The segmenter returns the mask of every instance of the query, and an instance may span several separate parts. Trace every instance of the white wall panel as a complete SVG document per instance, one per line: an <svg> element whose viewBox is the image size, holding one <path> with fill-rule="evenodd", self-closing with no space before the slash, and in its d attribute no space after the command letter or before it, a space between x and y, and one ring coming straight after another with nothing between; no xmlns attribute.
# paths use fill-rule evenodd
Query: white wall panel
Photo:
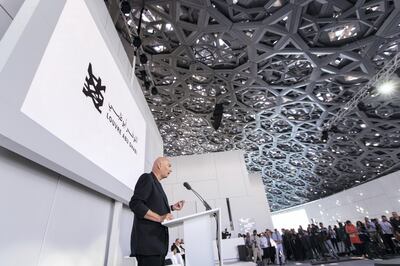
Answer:
<svg viewBox="0 0 400 266"><path fill-rule="evenodd" d="M248 174L246 168L242 151L225 152L199 155L171 157L173 170L172 174L162 182L171 204L176 201L183 199L186 201L186 205L182 211L174 213L175 216L180 217L198 212L205 211L204 207L192 192L187 190L183 187L182 183L186 181L214 208L220 208L222 214L221 227L229 229L230 225L226 201L226 197L230 199L230 202L234 227L233 235L237 235L239 231L239 219L244 217L254 219L260 228L256 228L261 230L272 226L272 222L263 184L260 175L254 174ZM170 242L177 237L182 237L182 231L180 227L179 229L170 231L171 238Z"/></svg>
<svg viewBox="0 0 400 266"><path fill-rule="evenodd" d="M187 156L183 156L177 157L177 161L178 159L180 164L176 165L176 169L178 180L184 182L199 181L204 180L215 179L216 175L215 167L212 160L209 156L193 155L193 157ZM172 160L175 161L175 158Z"/></svg>
<svg viewBox="0 0 400 266"><path fill-rule="evenodd" d="M56 174L0 147L0 208L1 212L0 227L0 264L10 266L36 266L38 261L43 239L46 229L48 220L55 194L58 178Z"/></svg>
<svg viewBox="0 0 400 266"><path fill-rule="evenodd" d="M0 223L0 259L1 265L20 266L31 266L57 265L61 266L78 265L86 266L95 265L104 265L111 218L112 203L110 199L88 189L38 165L0 147L0 208L3 213Z"/></svg>
<svg viewBox="0 0 400 266"><path fill-rule="evenodd" d="M38 266L70 265L83 266L95 266L104 264L105 260L112 206L111 200L103 197L98 194L81 187L77 187L75 183L62 179L58 187L55 200L53 206L53 210L50 217L46 234L45 233L44 244Z"/></svg>
<svg viewBox="0 0 400 266"><path fill-rule="evenodd" d="M77 265L104 265L106 258L109 233L111 227L112 207L112 201L108 198L74 183L59 175L0 147L0 208L2 215L0 222L0 264L10 266ZM147 122L146 129L146 144L145 167L146 171L150 171L154 159L163 154L162 140L137 80L132 78L132 68L105 7L103 1L85 0L93 17L110 46L110 51L115 60L122 74L131 86L133 97L137 100L139 108ZM121 263L123 257L130 254L130 236L132 225L133 213L125 206L121 212L118 253L118 258ZM6 31L12 23L12 18L16 16L24 0L0 0L0 41ZM56 14L50 5L43 20L49 19ZM188 204L188 211L196 209ZM11 50L15 48L12 43L8 43ZM17 23L16 26L24 26Z"/></svg>
<svg viewBox="0 0 400 266"><path fill-rule="evenodd" d="M0 6L0 41L7 30L12 21L12 19Z"/></svg>
<svg viewBox="0 0 400 266"><path fill-rule="evenodd" d="M0 0L0 6L1 6L14 18L19 10L21 6L25 0Z"/></svg>
<svg viewBox="0 0 400 266"><path fill-rule="evenodd" d="M366 217L375 218L379 218L383 215L391 216L392 211L400 212L400 171L388 175L350 189L322 199L282 211L273 213L273 214L288 213L295 210L301 209L305 209L310 223L312 218L318 222L321 221L325 224L335 224L337 220L343 221L350 220L354 222L358 220L362 220Z"/></svg>
<svg viewBox="0 0 400 266"><path fill-rule="evenodd" d="M124 256L129 256L130 254L130 243L131 231L133 223L133 212L126 206L124 206L122 210L119 228L120 228L119 237L118 258L119 262L121 262Z"/></svg>
<svg viewBox="0 0 400 266"><path fill-rule="evenodd" d="M243 174L240 168L241 164L234 165L234 162L242 161L242 154L238 152L235 152L226 154L222 153L217 153L213 154L215 159L214 164L217 165L216 170L218 178L218 183L220 187L220 197L235 197L242 196L246 194L246 190L243 189L246 187L245 181Z"/></svg>

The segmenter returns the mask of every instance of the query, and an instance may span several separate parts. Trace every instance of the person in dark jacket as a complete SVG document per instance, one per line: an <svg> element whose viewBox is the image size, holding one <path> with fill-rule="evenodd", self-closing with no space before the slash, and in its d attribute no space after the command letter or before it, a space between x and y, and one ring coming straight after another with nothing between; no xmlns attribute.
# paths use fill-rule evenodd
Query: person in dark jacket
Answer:
<svg viewBox="0 0 400 266"><path fill-rule="evenodd" d="M160 181L168 176L171 172L171 162L165 157L160 157L155 160L151 173L146 173L141 175L136 184L134 192L129 204L130 208L135 213L131 237L131 256L135 256L138 262L138 266L164 266L165 257L168 251L169 236L168 235L168 228L162 225L162 222L173 219L171 211L178 211L182 209L184 201L180 201L170 206L166 195L161 185Z"/></svg>

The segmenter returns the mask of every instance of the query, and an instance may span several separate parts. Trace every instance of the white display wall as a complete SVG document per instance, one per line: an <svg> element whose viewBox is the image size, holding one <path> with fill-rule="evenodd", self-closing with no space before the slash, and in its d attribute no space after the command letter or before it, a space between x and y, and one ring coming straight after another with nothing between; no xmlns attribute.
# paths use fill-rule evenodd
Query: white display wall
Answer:
<svg viewBox="0 0 400 266"><path fill-rule="evenodd" d="M280 228L293 228L297 229L300 224L305 226L313 220L316 222L322 222L326 225L332 225L337 223L337 221L343 221L350 220L354 223L358 220L362 221L364 217L375 218L379 218L383 215L391 216L392 211L400 212L400 171L395 172L358 186L319 200L285 210L273 213L272 218L275 227Z"/></svg>
<svg viewBox="0 0 400 266"><path fill-rule="evenodd" d="M132 212L126 206L98 190L94 191L93 184L82 182L82 184L72 181L66 176L41 165L41 160L35 163L0 146L0 207L2 219L0 221L0 265L15 266L44 266L48 265L71 266L123 265L123 257L130 254L130 238L133 216ZM144 160L144 171L150 171L154 159L163 153L162 140L129 61L103 1L91 0L81 0L87 4L99 30L105 39L108 51L103 52L111 54L120 73L128 86L140 112L146 122L146 138ZM0 43L8 49L15 49L15 42L6 42L5 39L10 40L10 28L14 33L21 27L25 27L23 14L19 13L33 9L42 0L0 0ZM60 1L51 0L44 6L45 12L42 17L44 25L39 32L28 32L38 39L44 34L51 34L49 26L60 10L51 9ZM32 42L25 43L29 53L34 48ZM13 89L0 87L2 94L9 93ZM28 61L39 55L30 53L24 60ZM13 74L22 79L27 77L17 71ZM37 143L43 147L52 146L48 143ZM22 149L15 151L21 154L26 151ZM11 39L17 40L18 36L13 35ZM127 194L130 198L131 191L127 189ZM64 163L74 163L66 159ZM0 120L3 124L10 121ZM0 57L4 51L3 48L0 52ZM93 172L87 171L94 176Z"/></svg>
<svg viewBox="0 0 400 266"><path fill-rule="evenodd" d="M162 153L162 140L125 52L104 3L91 0L76 1L70 0L26 0L0 40L0 87L3 96L0 100L0 145L114 199L128 203L138 176L149 169L154 158ZM7 5L1 1L2 7Z"/></svg>
<svg viewBox="0 0 400 266"><path fill-rule="evenodd" d="M229 152L223 152L198 155L171 157L173 171L169 177L162 182L164 188L171 204L182 199L186 201L186 205L182 211L173 213L176 217L180 217L205 210L204 206L197 199L191 191L186 190L183 186L183 182L187 182L210 204L212 208L220 208L222 212L222 219L221 221L222 229L227 228L232 232L232 237L235 237L241 230L241 224L255 223L249 229L265 230L272 227L271 217L260 174L249 174L246 168L242 151L231 151ZM171 243L177 237L183 237L182 229L170 230L170 239ZM233 232L230 228L226 199L229 198L234 228Z"/></svg>
<svg viewBox="0 0 400 266"><path fill-rule="evenodd" d="M18 11L25 0L1 0L0 3L0 40L1 40L14 18L18 12Z"/></svg>

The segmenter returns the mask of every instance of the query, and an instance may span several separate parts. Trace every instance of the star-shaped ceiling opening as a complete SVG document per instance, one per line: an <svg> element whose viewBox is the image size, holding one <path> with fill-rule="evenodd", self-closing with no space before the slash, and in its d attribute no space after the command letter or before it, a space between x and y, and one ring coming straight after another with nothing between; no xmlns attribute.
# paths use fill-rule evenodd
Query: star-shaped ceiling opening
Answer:
<svg viewBox="0 0 400 266"><path fill-rule="evenodd" d="M143 87L143 91L163 138L165 154L171 156L196 154L241 149L245 151L245 160L249 171L261 172L270 208L274 211L305 203L352 187L399 169L400 155L400 97L398 93L389 99L378 96L365 99L330 131L326 144L320 139L321 129L354 95L369 80L399 51L400 33L400 1L336 0L315 1L305 0L269 0L145 0L140 32L142 44L137 51L138 57L145 55L149 61L141 64L137 62L136 73ZM142 1L129 1L130 12L115 12L120 6L119 0L107 0L107 4L123 41L131 43L133 38L137 34ZM221 125L216 131L213 127L213 112L216 104L222 104L224 109ZM129 56L133 56L132 46L125 45Z"/></svg>

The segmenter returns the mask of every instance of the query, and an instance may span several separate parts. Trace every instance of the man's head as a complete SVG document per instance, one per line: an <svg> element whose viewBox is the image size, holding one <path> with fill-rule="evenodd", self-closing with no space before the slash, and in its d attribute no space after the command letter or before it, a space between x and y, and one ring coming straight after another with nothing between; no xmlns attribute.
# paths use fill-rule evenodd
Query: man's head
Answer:
<svg viewBox="0 0 400 266"><path fill-rule="evenodd" d="M398 216L397 212L393 211L392 213L392 217L395 218L399 217Z"/></svg>
<svg viewBox="0 0 400 266"><path fill-rule="evenodd" d="M167 177L172 172L170 160L166 157L159 157L154 161L152 171L159 181Z"/></svg>
<svg viewBox="0 0 400 266"><path fill-rule="evenodd" d="M381 216L382 220L383 221L387 221L387 217L384 215Z"/></svg>

